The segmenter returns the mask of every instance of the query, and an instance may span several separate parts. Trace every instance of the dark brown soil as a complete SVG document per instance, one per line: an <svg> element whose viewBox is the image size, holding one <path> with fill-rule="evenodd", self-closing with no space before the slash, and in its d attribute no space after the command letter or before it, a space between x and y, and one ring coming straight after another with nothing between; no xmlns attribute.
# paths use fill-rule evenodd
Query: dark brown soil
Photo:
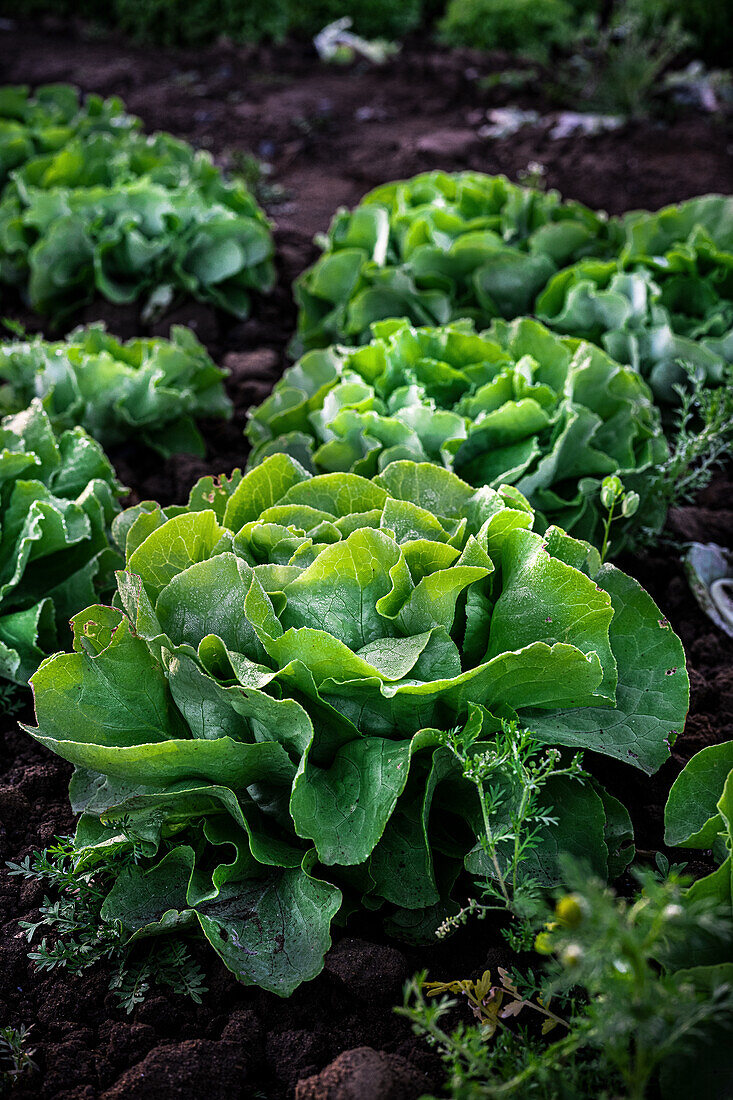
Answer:
<svg viewBox="0 0 733 1100"><path fill-rule="evenodd" d="M481 90L480 77L501 68L504 59L438 51L416 41L385 69L321 67L306 45L248 51L223 44L205 51L146 50L116 41L85 38L55 25L24 22L0 32L0 83L72 81L85 90L121 95L149 128L164 128L210 150L226 166L238 149L266 159L288 198L269 208L275 222L280 282L246 323L234 323L203 305L182 305L154 329L164 335L172 321L191 324L216 358L232 370L228 385L236 410L231 423L204 425L210 454L205 462L180 455L164 464L152 454L121 447L113 456L135 499L184 500L196 476L230 470L247 456L242 434L247 406L263 398L285 365L284 347L295 325L290 282L317 255L311 237L326 226L338 204L353 204L373 185L422 170L473 168L515 177L532 160L546 164L548 185L609 212L662 205L705 191L729 191L733 176L729 127L722 121L697 115L679 118L665 127L641 122L602 137L553 142L537 127L505 141L487 142L476 136L486 108L512 102L545 110L551 106L533 95ZM286 1001L242 986L202 952L210 990L200 1007L178 998L155 996L127 1017L113 1006L101 968L78 978L33 973L16 922L36 914L43 892L1 872L0 877L0 1025L32 1025L40 1073L16 1088L17 1097L68 1100L172 1100L201 1094L212 1100L254 1097L341 1100L410 1100L440 1085L440 1064L392 1012L405 978L420 967L447 978L467 975L502 959L501 942L486 924L474 924L469 934L422 952L387 943L366 916L337 934L323 974ZM686 644L692 685L691 716L670 760L653 779L601 760L593 763L632 810L639 848L648 854L661 846L663 805L669 786L685 761L704 745L733 738L733 641L722 636L699 611L690 594L674 551L668 550L623 565L646 584ZM17 730L14 719L0 718L0 861L19 858L73 828L66 795L69 769ZM711 538L733 546L732 481L721 474L698 501L670 517L669 529L676 538ZM123 337L144 331L136 311L95 303L80 320L103 319Z"/></svg>

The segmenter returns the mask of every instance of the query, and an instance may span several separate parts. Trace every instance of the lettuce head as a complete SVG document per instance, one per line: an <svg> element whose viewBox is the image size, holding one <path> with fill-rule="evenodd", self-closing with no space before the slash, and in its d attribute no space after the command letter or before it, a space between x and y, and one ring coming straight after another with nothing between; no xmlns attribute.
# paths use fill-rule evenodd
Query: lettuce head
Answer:
<svg viewBox="0 0 733 1100"><path fill-rule="evenodd" d="M57 430L80 425L105 447L129 441L142 441L166 457L177 452L204 454L206 448L195 422L198 417L229 417L233 409L222 385L226 372L217 368L191 330L181 326L173 326L170 339L138 338L122 343L98 324L75 330L63 341L21 340L0 344L0 408L24 409L34 397L39 397Z"/></svg>
<svg viewBox="0 0 733 1100"><path fill-rule="evenodd" d="M81 817L76 841L83 864L134 839L140 862L120 875L105 902L104 915L140 936L197 927L240 980L285 994L320 971L333 917L361 905L382 912L390 931L430 937L461 892L460 876L486 872L478 799L446 745L446 731L469 728L478 748L514 719L548 746L588 749L651 773L663 763L686 716L688 684L681 642L639 584L555 526L538 535L531 506L514 486L474 488L450 471L429 463L396 460L371 479L350 472L312 475L290 456L277 454L245 475L199 481L186 507L135 506L115 521L115 535L127 558L112 606L94 605L74 617L74 649L45 661L33 678L37 723L28 733L76 766L70 796ZM571 850L606 877L627 863L629 816L601 787L560 776L551 793L553 811L532 865L533 877L547 887L558 881L558 853Z"/></svg>
<svg viewBox="0 0 733 1100"><path fill-rule="evenodd" d="M0 424L0 676L24 685L44 657L69 641L69 618L112 589L115 569L120 563L118 553L109 545L110 525L120 510L118 500L124 491L115 478L114 471L100 446L79 427L56 434L38 399L24 412L4 418Z"/></svg>
<svg viewBox="0 0 733 1100"><path fill-rule="evenodd" d="M281 450L291 454L313 472L351 471L371 477L397 459L436 462L475 486L513 484L537 510L536 528L555 523L568 532L600 545L604 515L599 486L607 475L619 475L625 487L638 493L642 504L634 519L625 520L613 550L620 551L637 524L659 531L667 514L649 472L667 457L668 449L649 389L638 373L617 363L592 343L562 338L532 319L495 323L490 331L477 335L469 321L416 329L406 321L375 322L371 343L358 349L338 346L310 352L286 372L260 407L251 411L247 432L253 445L250 466Z"/></svg>

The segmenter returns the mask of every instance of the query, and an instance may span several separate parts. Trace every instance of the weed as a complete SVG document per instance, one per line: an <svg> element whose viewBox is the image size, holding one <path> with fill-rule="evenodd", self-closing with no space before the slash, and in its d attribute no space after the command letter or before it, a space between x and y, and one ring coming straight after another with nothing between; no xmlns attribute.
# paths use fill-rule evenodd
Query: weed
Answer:
<svg viewBox="0 0 733 1100"><path fill-rule="evenodd" d="M481 919L492 909L506 912L514 919L504 934L513 949L520 950L530 945L536 916L542 904L539 898L539 885L522 870L529 854L539 846L543 829L556 823L551 807L542 803L541 792L551 778L570 776L582 782L585 777L581 754L575 754L567 765L562 764L560 750L541 745L529 731L517 728L517 723L503 721L501 730L491 742L477 742L478 731L469 724L464 728L452 730L445 735L444 742L458 760L465 778L475 786L479 802L483 829L479 836L480 843L490 862L493 876L480 881L482 900L471 899L459 913L446 919L436 933L441 938L474 915Z"/></svg>
<svg viewBox="0 0 733 1100"><path fill-rule="evenodd" d="M268 162L261 160L253 154L242 150L231 150L232 174L242 180L247 187L261 204L270 206L284 203L289 197L289 192L281 185L272 181L272 165Z"/></svg>
<svg viewBox="0 0 733 1100"><path fill-rule="evenodd" d="M658 474L660 486L665 493L670 507L691 501L709 484L713 474L727 459L733 446L733 377L728 384L715 389L707 388L699 377L690 371L690 388L676 387L680 400L673 437L673 449L669 460L661 466Z"/></svg>
<svg viewBox="0 0 733 1100"><path fill-rule="evenodd" d="M531 84L537 81L540 74L539 69L533 65L526 68L505 69L487 74L477 80L477 86L482 91L493 91L498 88L508 89L514 91L523 91Z"/></svg>
<svg viewBox="0 0 733 1100"><path fill-rule="evenodd" d="M565 69L565 93L584 99L592 110L630 117L637 117L648 113L654 96L660 86L660 78L669 65L689 45L690 39L677 17L670 18L638 0L624 0L614 6L612 17L606 25L597 27Z"/></svg>
<svg viewBox="0 0 733 1100"><path fill-rule="evenodd" d="M6 716L11 717L18 713L23 707L28 697L27 691L20 685L10 682L0 683L0 712Z"/></svg>
<svg viewBox="0 0 733 1100"><path fill-rule="evenodd" d="M722 932L722 918L707 904L687 899L683 882L673 872L664 880L650 871L639 875L640 891L630 900L620 898L580 866L566 863L563 871L572 891L560 897L544 931L537 936L536 948L551 959L544 981L538 983L531 972L525 981L515 972L499 971L500 982L492 984L488 971L480 980L428 984L423 973L406 985L404 1006L396 1010L411 1021L414 1031L440 1052L449 1075L448 1089L453 1100L475 1100L510 1096L580 1100L589 1096L608 1098L622 1095L632 1100L642 1100L657 1069L666 1058L688 1048L710 1023L733 1017L733 990L722 980L712 990L696 986L693 970L682 976L666 971L658 962L670 949L691 943L701 930ZM450 993L465 996L477 1023L447 1032L443 1019L456 1005ZM528 1009L544 1018L541 1033L511 1022ZM562 1035L548 1045L543 1037L561 1025Z"/></svg>
<svg viewBox="0 0 733 1100"><path fill-rule="evenodd" d="M187 996L196 1003L201 1003L203 995L207 991L202 970L191 958L184 944L176 939L148 946L142 956L126 960L125 965L117 968L110 982L110 988L119 1006L129 1014L135 1006L143 1002L152 985L165 986L178 995Z"/></svg>
<svg viewBox="0 0 733 1100"><path fill-rule="evenodd" d="M164 986L199 1003L206 990L203 972L181 941L149 942L139 949L119 922L104 920L100 913L112 880L124 867L133 865L137 857L135 848L86 870L80 869L73 839L65 836L43 851L36 851L19 863L8 862L10 873L51 888L58 896L54 899L44 896L38 921L19 921L28 944L35 944L28 956L38 970L64 969L73 974L79 974L102 960L112 967L110 988L119 1006L128 1013L145 999L152 986Z"/></svg>
<svg viewBox="0 0 733 1100"><path fill-rule="evenodd" d="M669 457L650 473L649 499L662 500L665 510L691 503L709 484L713 475L729 458L733 449L733 385L729 383L716 388L707 387L692 367L687 366L689 381L687 386L675 386L679 401L672 429L669 434L672 441ZM656 544L659 540L658 534L642 527L633 539L637 548Z"/></svg>
<svg viewBox="0 0 733 1100"><path fill-rule="evenodd" d="M29 1046L29 1039L31 1028L21 1024L19 1028L6 1027L0 1028L0 1096L4 1095L19 1078L30 1075L38 1069L33 1057L35 1050Z"/></svg>

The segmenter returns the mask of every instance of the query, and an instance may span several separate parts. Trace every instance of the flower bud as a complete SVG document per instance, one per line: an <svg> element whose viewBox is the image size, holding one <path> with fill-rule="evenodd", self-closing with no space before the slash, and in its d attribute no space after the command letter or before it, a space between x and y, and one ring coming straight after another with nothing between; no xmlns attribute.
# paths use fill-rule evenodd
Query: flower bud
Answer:
<svg viewBox="0 0 733 1100"><path fill-rule="evenodd" d="M640 501L639 495L635 492L629 490L624 498L621 509L623 517L630 518L637 513Z"/></svg>
<svg viewBox="0 0 733 1100"><path fill-rule="evenodd" d="M601 500L604 507L610 509L616 500L623 491L623 484L617 476L613 475L603 479L601 486Z"/></svg>
<svg viewBox="0 0 733 1100"><path fill-rule="evenodd" d="M577 928L583 920L584 912L581 904L581 900L577 894L564 895L559 899L556 905L555 912L558 921L565 926L571 928Z"/></svg>
<svg viewBox="0 0 733 1100"><path fill-rule="evenodd" d="M578 966L584 954L582 947L578 944L572 943L566 946L561 955L561 961L564 966L571 969Z"/></svg>
<svg viewBox="0 0 733 1100"><path fill-rule="evenodd" d="M545 955L549 955L553 953L553 942L551 934L545 931L538 933L535 939L534 946L536 952Z"/></svg>

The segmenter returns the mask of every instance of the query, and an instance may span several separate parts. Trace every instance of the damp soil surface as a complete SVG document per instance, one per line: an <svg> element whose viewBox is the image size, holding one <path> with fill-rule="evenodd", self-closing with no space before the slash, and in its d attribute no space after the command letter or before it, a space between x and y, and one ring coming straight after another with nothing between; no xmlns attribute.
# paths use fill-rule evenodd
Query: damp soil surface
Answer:
<svg viewBox="0 0 733 1100"><path fill-rule="evenodd" d="M485 80L508 64L505 58L439 50L416 38L385 69L324 67L304 42L277 48L244 49L225 43L197 52L146 49L59 23L18 20L0 24L0 83L73 82L85 91L120 95L149 129L165 129L211 151L221 165L235 168L247 153L272 165L261 196L275 224L279 281L273 296L256 302L251 319L239 324L198 303L179 304L151 330L165 336L171 323L189 324L230 373L227 385L236 410L231 422L205 424L207 459L176 456L164 463L150 452L121 447L112 455L133 501L152 497L164 503L184 501L196 476L229 471L247 457L242 431L248 406L263 399L286 364L285 348L296 319L289 284L318 255L312 240L340 205L352 205L374 185L423 170L471 168L516 179L532 160L545 164L547 183L572 197L614 213L658 206L709 191L729 191L733 172L730 126L723 120L698 114L682 115L664 125L640 121L603 136L552 141L545 126L532 127L509 139L491 142L478 136L488 108L511 103L549 113L556 106L532 86L518 96ZM440 1065L393 1012L406 977L425 967L436 977L468 976L506 960L501 940L488 924L477 924L450 941L421 951L385 940L375 922L364 916L336 934L323 974L286 1000L238 985L224 968L202 952L209 991L199 1007L178 997L154 995L127 1016L114 1005L101 967L74 978L61 972L34 973L17 922L36 917L43 890L0 871L0 1025L31 1025L39 1072L16 1088L17 1097L71 1100L177 1100L205 1094L208 1100L258 1097L306 1100L411 1100L440 1087ZM689 592L675 549L670 547L621 564L646 585L686 646L691 682L691 714L667 764L652 778L597 758L591 765L632 811L640 853L648 857L662 845L663 807L670 785L686 761L703 746L733 738L733 641L720 634L698 609ZM0 864L22 857L74 828L67 802L68 767L17 730L17 719L32 719L30 704L20 715L0 717ZM670 515L667 533L676 540L712 540L733 547L733 479L721 472L695 503ZM97 301L77 321L103 320L124 338L145 332L135 307L120 309ZM3 315L15 313L32 331L40 326L15 303L3 302Z"/></svg>

